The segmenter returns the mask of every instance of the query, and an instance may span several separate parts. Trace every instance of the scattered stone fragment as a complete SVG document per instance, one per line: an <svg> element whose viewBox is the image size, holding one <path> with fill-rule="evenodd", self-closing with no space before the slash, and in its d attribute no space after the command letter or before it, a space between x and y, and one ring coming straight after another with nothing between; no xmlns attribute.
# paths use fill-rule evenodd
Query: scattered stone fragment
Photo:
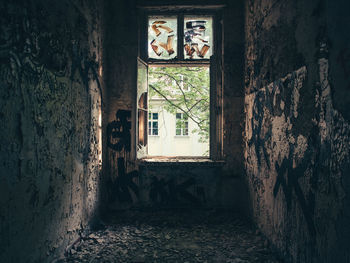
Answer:
<svg viewBox="0 0 350 263"><path fill-rule="evenodd" d="M62 262L110 262L145 263L157 262L166 263L200 262L237 263L274 263L283 262L269 249L268 241L264 239L258 230L253 229L245 219L233 214L208 212L204 211L188 213L180 212L164 212L160 211L155 213L137 212L117 215L106 218L106 228L90 234L85 241L74 247Z"/></svg>

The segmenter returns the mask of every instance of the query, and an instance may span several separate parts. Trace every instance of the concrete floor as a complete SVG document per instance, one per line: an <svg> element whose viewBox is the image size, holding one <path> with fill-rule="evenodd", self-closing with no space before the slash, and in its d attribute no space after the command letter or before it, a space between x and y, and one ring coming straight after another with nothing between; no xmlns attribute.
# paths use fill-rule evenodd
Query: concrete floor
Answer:
<svg viewBox="0 0 350 263"><path fill-rule="evenodd" d="M92 233L72 248L67 256L62 262L158 262L162 263L179 262L266 262L274 263L282 262L272 251L266 239L246 220L234 214L211 211L159 211L155 212L116 212L111 214L105 219L101 229Z"/></svg>

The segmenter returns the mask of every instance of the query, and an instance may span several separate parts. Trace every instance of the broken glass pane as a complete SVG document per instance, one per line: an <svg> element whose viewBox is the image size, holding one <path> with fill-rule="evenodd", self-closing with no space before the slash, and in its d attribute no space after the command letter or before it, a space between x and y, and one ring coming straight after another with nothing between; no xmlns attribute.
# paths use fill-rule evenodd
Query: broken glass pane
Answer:
<svg viewBox="0 0 350 263"><path fill-rule="evenodd" d="M185 16L184 21L184 53L185 59L209 59L212 54L213 50L213 36L212 17L192 17Z"/></svg>
<svg viewBox="0 0 350 263"><path fill-rule="evenodd" d="M149 58L162 59L171 59L177 56L177 17L169 17L151 16L149 17L148 32L148 54Z"/></svg>

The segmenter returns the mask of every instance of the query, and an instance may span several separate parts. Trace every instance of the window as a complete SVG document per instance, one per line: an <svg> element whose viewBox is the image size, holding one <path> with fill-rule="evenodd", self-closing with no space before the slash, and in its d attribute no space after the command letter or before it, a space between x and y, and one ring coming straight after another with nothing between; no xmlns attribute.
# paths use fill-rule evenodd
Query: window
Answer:
<svg viewBox="0 0 350 263"><path fill-rule="evenodd" d="M188 136L188 118L186 114L182 113L176 113L176 135L179 136Z"/></svg>
<svg viewBox="0 0 350 263"><path fill-rule="evenodd" d="M192 81L186 76L182 74L179 74L178 76L178 80L173 79L172 84L172 89L174 93L178 94L182 94L185 92L189 92L190 90L190 85L192 85L188 82ZM189 67L188 70L191 70Z"/></svg>
<svg viewBox="0 0 350 263"><path fill-rule="evenodd" d="M166 16L150 15L148 17L148 51L148 59L163 60L192 60L196 59L201 60L206 59L208 60L213 53L214 46L213 35L213 15L199 16L189 15L183 16L178 14Z"/></svg>
<svg viewBox="0 0 350 263"><path fill-rule="evenodd" d="M216 160L222 156L222 79L220 70L222 61L221 43L221 14L220 7L189 8L177 7L160 8L152 7L140 7L139 24L139 50L137 98L136 103L141 99L141 94L147 93L147 106L136 108L140 114L136 114L136 129L138 133L136 140L138 158L146 157L150 155L163 156L205 156ZM151 110L155 111L148 114L148 129L141 128L145 122L140 112ZM144 137L158 135L153 139L144 139ZM196 152L184 148L202 149ZM173 139L176 137L186 137L186 139ZM159 116L156 112L162 112L160 121ZM143 134L145 129L148 134ZM155 149L160 149L157 153ZM155 146L151 144L159 144Z"/></svg>
<svg viewBox="0 0 350 263"><path fill-rule="evenodd" d="M148 122L149 124L148 135L158 135L158 113L151 113L150 111L149 116L149 122Z"/></svg>
<svg viewBox="0 0 350 263"><path fill-rule="evenodd" d="M177 20L176 16L150 16L148 21L148 41L149 43L148 48L148 52L149 58L162 59L171 59L177 57Z"/></svg>

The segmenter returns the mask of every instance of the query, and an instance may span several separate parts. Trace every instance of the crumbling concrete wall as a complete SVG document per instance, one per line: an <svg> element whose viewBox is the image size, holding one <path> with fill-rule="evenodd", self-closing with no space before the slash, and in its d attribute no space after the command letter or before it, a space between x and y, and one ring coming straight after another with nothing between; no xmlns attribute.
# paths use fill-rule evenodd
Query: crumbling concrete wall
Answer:
<svg viewBox="0 0 350 263"><path fill-rule="evenodd" d="M0 254L1 262L48 262L63 254L65 247L77 239L95 216L98 199L100 166L98 157L101 151L100 131L98 121L101 103L102 88L100 84L99 68L102 60L101 43L101 9L99 1L73 1L0 1L0 8L0 120L0 157Z"/></svg>
<svg viewBox="0 0 350 263"><path fill-rule="evenodd" d="M345 27L349 31L350 23L336 17L348 3L337 3L337 7L329 1L247 1L246 12L245 132L244 139L244 158L252 205L252 213L255 221L272 243L285 257L288 262L349 262L350 227L349 200L350 190L349 177L350 171L350 130L348 105L350 101L348 96L339 95L349 93L347 77L348 58L345 54L349 48L349 41L343 41L344 37L338 27ZM334 25L338 21L345 22Z"/></svg>

